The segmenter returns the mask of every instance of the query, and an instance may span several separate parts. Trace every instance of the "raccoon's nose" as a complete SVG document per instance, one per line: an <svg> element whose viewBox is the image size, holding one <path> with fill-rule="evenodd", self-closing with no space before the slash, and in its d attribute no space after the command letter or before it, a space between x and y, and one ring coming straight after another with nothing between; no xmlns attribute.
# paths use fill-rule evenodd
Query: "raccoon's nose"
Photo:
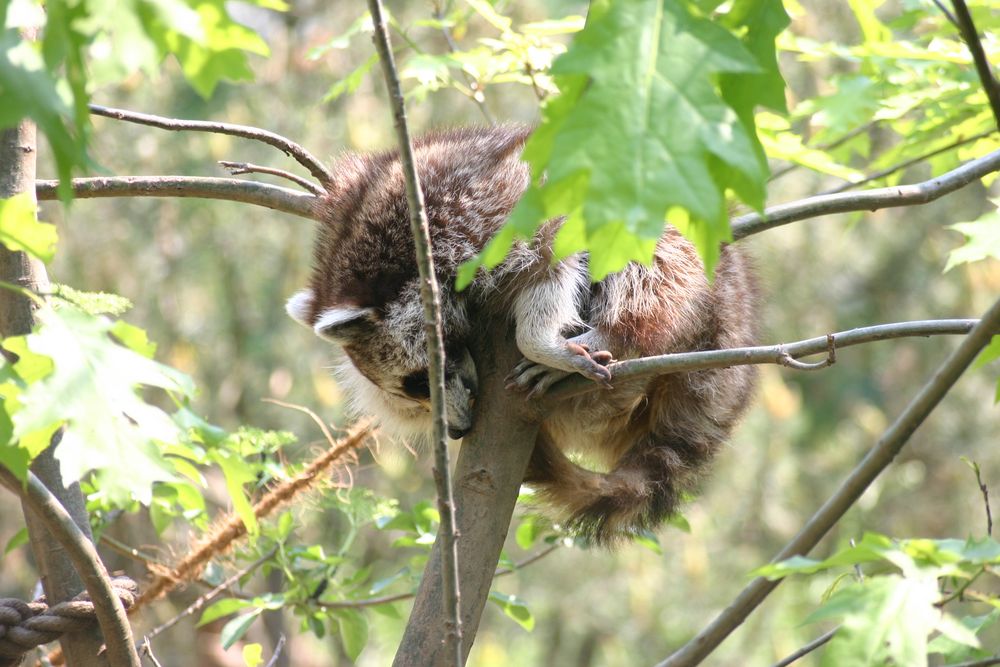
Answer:
<svg viewBox="0 0 1000 667"><path fill-rule="evenodd" d="M463 428L450 426L448 428L448 437L454 440L458 440L464 437L471 429L471 427L467 427Z"/></svg>

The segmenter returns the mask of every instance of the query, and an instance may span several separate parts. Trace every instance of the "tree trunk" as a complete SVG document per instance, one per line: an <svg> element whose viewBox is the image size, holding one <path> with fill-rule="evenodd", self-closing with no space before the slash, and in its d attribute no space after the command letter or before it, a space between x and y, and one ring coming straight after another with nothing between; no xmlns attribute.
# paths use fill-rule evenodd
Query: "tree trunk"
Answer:
<svg viewBox="0 0 1000 667"><path fill-rule="evenodd" d="M22 505L39 574L48 602L52 604L71 598L84 590L84 586L63 549L49 534L32 512ZM25 119L16 127L1 131L0 140L0 198L7 198L22 192L34 193L37 143L35 123ZM58 438L57 433L52 446L35 459L30 468L63 505L86 535L91 535L84 501L78 484L64 485L53 450ZM0 280L38 291L47 291L49 284L44 264L22 252L13 252L0 245ZM33 304L30 300L9 290L0 290L0 334L4 337L30 333L34 322ZM106 665L106 660L98 654L103 642L100 633L95 631L65 635L61 641L68 664L72 667L94 667Z"/></svg>
<svg viewBox="0 0 1000 667"><path fill-rule="evenodd" d="M463 440L454 475L454 496L457 513L459 577L464 657L468 658L488 595L538 429L539 420L522 396L512 394L504 388L504 378L522 357L515 345L512 328L506 325L477 327L483 334L473 350L480 381L480 392L474 429ZM444 642L447 616L442 592L440 543L438 539L431 553L404 635L393 662L394 667L427 667L449 664Z"/></svg>

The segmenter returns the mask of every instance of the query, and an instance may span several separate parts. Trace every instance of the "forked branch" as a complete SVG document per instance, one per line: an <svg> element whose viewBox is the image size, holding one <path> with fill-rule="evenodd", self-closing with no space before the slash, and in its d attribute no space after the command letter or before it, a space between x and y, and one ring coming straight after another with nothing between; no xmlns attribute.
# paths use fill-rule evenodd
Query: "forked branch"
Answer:
<svg viewBox="0 0 1000 667"><path fill-rule="evenodd" d="M177 119L90 104L89 107L92 114L171 131L198 131L236 136L261 142L277 148L294 159L302 165L327 189L333 184L334 178L332 173L325 165L302 146L281 135L260 128L228 123Z"/></svg>
<svg viewBox="0 0 1000 667"><path fill-rule="evenodd" d="M798 534L775 556L774 562L808 553L855 502L904 447L912 435L949 391L980 352L1000 329L1000 299L983 316L953 353L944 362L836 491L810 519ZM699 664L734 630L738 627L780 582L757 577L706 628L656 667L687 667Z"/></svg>

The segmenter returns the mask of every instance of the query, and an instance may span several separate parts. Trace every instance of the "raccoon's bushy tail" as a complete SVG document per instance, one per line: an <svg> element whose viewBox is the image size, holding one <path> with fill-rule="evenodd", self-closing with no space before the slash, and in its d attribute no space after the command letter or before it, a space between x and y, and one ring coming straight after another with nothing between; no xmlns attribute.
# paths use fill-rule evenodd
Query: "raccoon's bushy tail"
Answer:
<svg viewBox="0 0 1000 667"><path fill-rule="evenodd" d="M553 507L571 532L602 546L611 546L648 529L654 529L675 512L682 495L693 487L701 470L711 457L715 443L695 442L677 435L663 436L647 433L626 452L611 471L601 474L574 464L543 432L537 440L525 481L536 489L545 503Z"/></svg>

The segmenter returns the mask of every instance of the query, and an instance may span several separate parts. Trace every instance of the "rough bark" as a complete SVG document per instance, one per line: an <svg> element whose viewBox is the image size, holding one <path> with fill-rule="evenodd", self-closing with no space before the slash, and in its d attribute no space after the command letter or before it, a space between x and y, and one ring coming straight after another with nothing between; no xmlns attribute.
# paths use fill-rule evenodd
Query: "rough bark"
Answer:
<svg viewBox="0 0 1000 667"><path fill-rule="evenodd" d="M65 550L49 534L39 518L22 503L33 552L44 591L50 604L72 598L83 590L84 586ZM34 193L37 142L35 124L25 119L18 126L0 132L0 197L6 198L22 192ZM91 539L89 523L82 495L77 484L65 487L51 447L33 461L31 469L38 478L59 500L82 531ZM0 280L40 291L47 291L48 280L44 265L22 252L13 252L0 245ZM0 290L0 334L4 337L29 333L34 323L33 303L25 297L9 290ZM61 641L68 663L74 667L90 667L108 664L104 658L98 655L102 642L99 632L67 634Z"/></svg>
<svg viewBox="0 0 1000 667"><path fill-rule="evenodd" d="M466 660L473 644L530 455L538 428L538 418L524 399L505 390L503 378L522 357L514 344L513 331L506 326L478 326L482 337L473 351L480 377L480 396L473 430L464 438L454 473L454 495L457 512L459 577L462 603L463 653ZM395 656L394 667L424 667L445 665L449 659L444 642L446 617L442 591L440 539L432 552L402 641Z"/></svg>

